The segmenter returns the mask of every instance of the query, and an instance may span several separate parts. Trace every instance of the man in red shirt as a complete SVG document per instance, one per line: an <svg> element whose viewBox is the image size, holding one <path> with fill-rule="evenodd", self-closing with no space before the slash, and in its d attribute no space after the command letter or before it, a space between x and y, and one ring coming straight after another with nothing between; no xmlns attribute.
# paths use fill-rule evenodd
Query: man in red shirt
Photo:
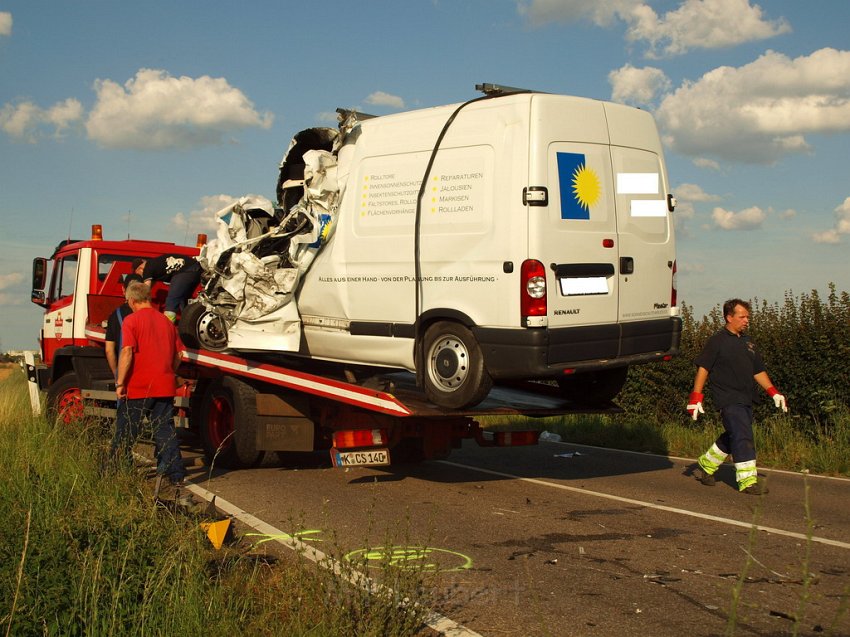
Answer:
<svg viewBox="0 0 850 637"><path fill-rule="evenodd" d="M173 423L173 401L176 385L175 373L180 363L180 352L183 348L173 324L152 306L149 287L142 282L133 282L126 288L125 299L133 312L122 321L122 344L118 364L116 391L119 400L124 400L125 409L120 410L116 425L116 443L127 456L139 433L142 421L147 416L153 429L158 463L157 473L168 477L172 484L182 487L186 475Z"/></svg>

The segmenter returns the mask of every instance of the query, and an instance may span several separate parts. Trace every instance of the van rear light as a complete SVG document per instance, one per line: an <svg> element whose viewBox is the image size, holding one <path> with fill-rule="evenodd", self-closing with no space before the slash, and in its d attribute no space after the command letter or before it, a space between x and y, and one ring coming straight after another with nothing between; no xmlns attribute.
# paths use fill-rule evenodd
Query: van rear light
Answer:
<svg viewBox="0 0 850 637"><path fill-rule="evenodd" d="M546 282L546 273L543 264L536 260L525 260L521 267L521 318L547 316Z"/></svg>
<svg viewBox="0 0 850 637"><path fill-rule="evenodd" d="M356 430L343 430L334 432L333 437L333 444L337 449L364 447L379 446L384 445L388 443L388 436L386 431L382 429L358 429Z"/></svg>
<svg viewBox="0 0 850 637"><path fill-rule="evenodd" d="M672 272L671 295L671 302L670 304L672 308L677 306L677 263L674 259L672 266Z"/></svg>

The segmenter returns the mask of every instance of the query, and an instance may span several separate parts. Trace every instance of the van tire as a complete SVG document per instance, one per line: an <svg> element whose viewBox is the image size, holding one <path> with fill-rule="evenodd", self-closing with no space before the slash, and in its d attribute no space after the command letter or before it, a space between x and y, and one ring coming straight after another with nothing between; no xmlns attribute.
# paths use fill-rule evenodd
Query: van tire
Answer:
<svg viewBox="0 0 850 637"><path fill-rule="evenodd" d="M612 368L577 374L569 377L559 379L558 383L562 396L568 400L580 403L598 403L612 401L619 393L627 380L628 366Z"/></svg>
<svg viewBox="0 0 850 637"><path fill-rule="evenodd" d="M257 436L256 389L238 379L231 377L226 377L212 381L207 389L202 404L199 426L207 464L236 469L257 466L263 459L265 452L257 449Z"/></svg>
<svg viewBox="0 0 850 637"><path fill-rule="evenodd" d="M185 346L194 349L204 349L217 352L227 349L228 343L226 327L221 317L209 311L203 303L195 302L187 305L183 310L178 325L178 333Z"/></svg>
<svg viewBox="0 0 850 637"><path fill-rule="evenodd" d="M493 383L485 367L482 352L472 332L464 326L453 322L441 321L433 324L425 331L422 366L424 391L429 400L440 407L455 409L460 409L477 405L486 397L492 387Z"/></svg>

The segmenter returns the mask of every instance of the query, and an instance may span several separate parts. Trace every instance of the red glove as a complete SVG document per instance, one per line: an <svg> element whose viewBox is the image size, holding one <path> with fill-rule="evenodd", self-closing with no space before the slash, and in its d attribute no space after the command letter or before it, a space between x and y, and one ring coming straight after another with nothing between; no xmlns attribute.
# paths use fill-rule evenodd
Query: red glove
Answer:
<svg viewBox="0 0 850 637"><path fill-rule="evenodd" d="M704 394L699 392L691 392L688 399L688 404L686 408L689 414L694 421L696 422L700 413L704 414L705 413L702 402L704 398Z"/></svg>
<svg viewBox="0 0 850 637"><path fill-rule="evenodd" d="M779 392L775 387L771 386L766 390L769 396L772 397L775 405L778 409L782 409L783 412L788 412L785 396Z"/></svg>

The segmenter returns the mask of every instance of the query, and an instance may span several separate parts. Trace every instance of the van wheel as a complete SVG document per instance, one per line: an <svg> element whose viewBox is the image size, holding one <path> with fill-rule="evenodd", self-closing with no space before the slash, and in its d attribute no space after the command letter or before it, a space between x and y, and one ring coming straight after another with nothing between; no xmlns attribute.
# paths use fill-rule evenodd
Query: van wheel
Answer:
<svg viewBox="0 0 850 637"><path fill-rule="evenodd" d="M457 323L442 321L434 324L426 330L424 339L423 384L425 393L429 400L439 406L456 409L474 406L484 399L492 387L492 381L484 366L483 356L475 338L470 330Z"/></svg>
<svg viewBox="0 0 850 637"><path fill-rule="evenodd" d="M197 302L187 305L183 310L178 326L178 333L185 346L195 349L201 348L216 352L226 350L228 343L226 325L221 317L214 313L209 311L203 303Z"/></svg>
<svg viewBox="0 0 850 637"><path fill-rule="evenodd" d="M628 367L619 367L578 374L572 376L558 379L558 384L562 395L569 400L581 403L595 403L611 401L619 394L627 379Z"/></svg>
<svg viewBox="0 0 850 637"><path fill-rule="evenodd" d="M205 455L208 465L218 465L227 468L239 468L255 466L261 462L265 452L257 450L257 436L256 389L236 378L226 377L212 382L206 392L202 404L200 426Z"/></svg>
<svg viewBox="0 0 850 637"><path fill-rule="evenodd" d="M48 418L52 420L57 420L64 425L69 426L78 424L84 419L84 409L79 380L76 373L67 373L51 383L47 390L46 397L46 406Z"/></svg>

